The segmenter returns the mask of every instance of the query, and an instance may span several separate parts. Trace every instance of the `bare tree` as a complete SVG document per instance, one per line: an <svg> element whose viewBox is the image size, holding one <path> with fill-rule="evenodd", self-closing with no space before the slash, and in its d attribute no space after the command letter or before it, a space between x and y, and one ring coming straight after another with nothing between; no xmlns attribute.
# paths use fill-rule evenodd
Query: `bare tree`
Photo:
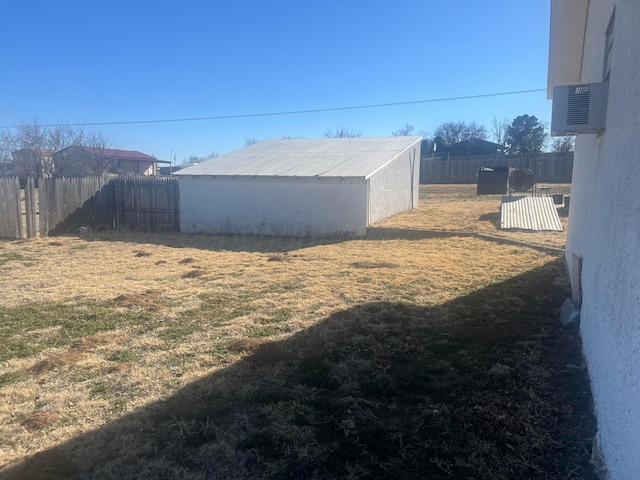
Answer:
<svg viewBox="0 0 640 480"><path fill-rule="evenodd" d="M13 136L7 131L3 132L0 132L0 176L14 175L14 167L12 155L13 147Z"/></svg>
<svg viewBox="0 0 640 480"><path fill-rule="evenodd" d="M474 121L470 121L472 122L467 123L465 128L463 141L470 138L486 139L488 135L487 131L485 126L478 123Z"/></svg>
<svg viewBox="0 0 640 480"><path fill-rule="evenodd" d="M392 132L392 136L407 136L411 135L414 129L414 126L409 124L405 124L404 126Z"/></svg>
<svg viewBox="0 0 640 480"><path fill-rule="evenodd" d="M565 153L573 151L575 146L575 137L571 136L564 136L562 137L556 137L552 139L551 145L552 151L556 152Z"/></svg>
<svg viewBox="0 0 640 480"><path fill-rule="evenodd" d="M194 164L204 162L211 159L219 156L218 152L214 151L213 151L207 155L203 156L190 155L190 156L183 159L182 162L183 165L188 164Z"/></svg>
<svg viewBox="0 0 640 480"><path fill-rule="evenodd" d="M259 142L256 138L247 137L244 141L245 147L246 147L250 146Z"/></svg>
<svg viewBox="0 0 640 480"><path fill-rule="evenodd" d="M31 122L23 122L12 135L6 131L3 135L3 144L9 145L12 153L14 173L22 179L29 177L52 176L55 172L55 167L53 161L53 153L73 145L79 145L82 141L84 133L82 128L63 125L45 127L35 120Z"/></svg>
<svg viewBox="0 0 640 480"><path fill-rule="evenodd" d="M506 148L507 135L510 124L511 123L508 118L504 117L501 118L495 117L492 120L491 128L491 132L494 142L500 145L504 148Z"/></svg>
<svg viewBox="0 0 640 480"><path fill-rule="evenodd" d="M84 168L91 175L100 176L109 173L115 172L115 162L117 159L114 155L112 142L100 132L92 132L85 136L83 144L83 150L87 152Z"/></svg>
<svg viewBox="0 0 640 480"><path fill-rule="evenodd" d="M32 123L22 122L13 135L12 146L12 155L15 174L22 179L29 177L39 177L43 175L43 157L47 152L47 134L44 127L42 127L36 119Z"/></svg>
<svg viewBox="0 0 640 480"><path fill-rule="evenodd" d="M334 130L328 128L324 133L324 138L357 138L362 136L362 132L349 128L342 126L339 127Z"/></svg>
<svg viewBox="0 0 640 480"><path fill-rule="evenodd" d="M437 143L450 145L456 143L466 140L472 137L481 139L485 139L487 136L486 128L474 121L468 123L464 122L446 122L441 124L434 132L434 139Z"/></svg>
<svg viewBox="0 0 640 480"><path fill-rule="evenodd" d="M85 138L85 131L80 127L76 127L72 128L68 126L62 126L51 127L46 130L46 148L49 154L49 158L51 158L52 154L69 147L83 145ZM46 173L53 176L55 167L50 159L45 165L48 170Z"/></svg>

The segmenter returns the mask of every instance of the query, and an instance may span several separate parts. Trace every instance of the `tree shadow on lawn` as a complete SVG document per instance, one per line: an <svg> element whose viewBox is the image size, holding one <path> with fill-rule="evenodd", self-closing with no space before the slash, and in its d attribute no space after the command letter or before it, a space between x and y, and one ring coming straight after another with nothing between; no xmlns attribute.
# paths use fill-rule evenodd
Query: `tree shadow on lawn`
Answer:
<svg viewBox="0 0 640 480"><path fill-rule="evenodd" d="M151 404L92 432L81 435L52 450L38 454L5 473L12 479L100 478L302 478L329 479L352 478L450 478L501 479L596 478L588 461L596 423L591 411L591 397L577 330L562 330L557 319L559 306L568 290L556 283L562 278L564 263L562 259L438 306L426 308L404 303L368 303L335 313L317 325L281 341L265 342L252 338L229 345L230 349L245 354L242 360L186 386L166 400Z"/></svg>

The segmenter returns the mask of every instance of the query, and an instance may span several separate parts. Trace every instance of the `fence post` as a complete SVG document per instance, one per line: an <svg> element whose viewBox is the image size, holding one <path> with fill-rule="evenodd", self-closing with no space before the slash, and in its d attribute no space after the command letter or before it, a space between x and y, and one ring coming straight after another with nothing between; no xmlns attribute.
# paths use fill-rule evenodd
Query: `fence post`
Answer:
<svg viewBox="0 0 640 480"><path fill-rule="evenodd" d="M173 185L173 190L174 200L173 204L174 212L173 216L174 218L174 232L180 232L180 185L177 179Z"/></svg>
<svg viewBox="0 0 640 480"><path fill-rule="evenodd" d="M26 224L26 230L27 238L34 238L37 236L36 221L36 211L35 188L35 180L30 176L27 180L25 187L25 202Z"/></svg>

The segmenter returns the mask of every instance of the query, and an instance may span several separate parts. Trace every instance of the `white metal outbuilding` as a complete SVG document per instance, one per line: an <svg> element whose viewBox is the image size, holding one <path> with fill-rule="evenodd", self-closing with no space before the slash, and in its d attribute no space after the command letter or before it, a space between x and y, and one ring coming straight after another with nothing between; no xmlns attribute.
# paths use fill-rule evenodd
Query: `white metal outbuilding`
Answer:
<svg viewBox="0 0 640 480"><path fill-rule="evenodd" d="M180 220L182 232L209 232L297 236L365 235L367 226L394 214L414 208L418 203L419 171L421 136L404 137L267 140L176 172L180 179Z"/></svg>

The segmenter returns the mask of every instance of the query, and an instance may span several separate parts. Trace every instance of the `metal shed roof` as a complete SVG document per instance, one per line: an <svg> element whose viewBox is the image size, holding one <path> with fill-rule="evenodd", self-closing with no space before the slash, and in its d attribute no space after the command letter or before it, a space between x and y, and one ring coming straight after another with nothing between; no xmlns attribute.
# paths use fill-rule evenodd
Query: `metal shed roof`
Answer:
<svg viewBox="0 0 640 480"><path fill-rule="evenodd" d="M254 176L317 177L356 177L367 178L389 162L421 141L421 136L409 136L405 137L300 139L284 139L266 140L179 171L173 175L200 176Z"/></svg>

